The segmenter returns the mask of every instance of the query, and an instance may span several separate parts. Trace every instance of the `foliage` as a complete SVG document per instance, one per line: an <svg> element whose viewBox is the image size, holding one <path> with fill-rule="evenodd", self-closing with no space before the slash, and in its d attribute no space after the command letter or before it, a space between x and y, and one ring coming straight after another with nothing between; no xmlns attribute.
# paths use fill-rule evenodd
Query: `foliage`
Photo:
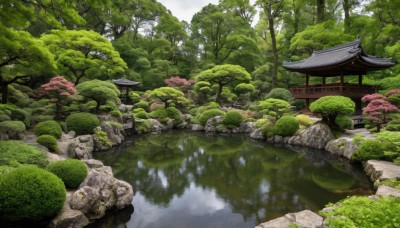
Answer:
<svg viewBox="0 0 400 228"><path fill-rule="evenodd" d="M286 136L291 136L295 134L299 128L299 123L294 116L286 115L277 120L276 124L275 122L274 131L277 136L278 135L285 137Z"/></svg>
<svg viewBox="0 0 400 228"><path fill-rule="evenodd" d="M211 69L203 71L196 76L196 82L203 81L209 82L209 83L218 85L218 89L215 101L220 102L221 95L224 86L230 84L234 82L247 82L251 80L251 76L243 67L236 65L224 64L226 65L220 65L216 66Z"/></svg>
<svg viewBox="0 0 400 228"><path fill-rule="evenodd" d="M354 126L353 120L347 116L339 115L337 117L336 115L335 124L341 129L352 129L354 128L353 124Z"/></svg>
<svg viewBox="0 0 400 228"><path fill-rule="evenodd" d="M202 104L208 101L208 98L209 96L212 92L211 85L209 82L203 81L199 81L195 83L191 91L194 96L194 101L198 104Z"/></svg>
<svg viewBox="0 0 400 228"><path fill-rule="evenodd" d="M95 115L88 113L74 113L67 117L66 122L66 124L68 131L74 131L78 135L93 134L93 129L100 125L100 123L99 119Z"/></svg>
<svg viewBox="0 0 400 228"><path fill-rule="evenodd" d="M235 88L236 89L234 89L237 94L242 95L254 92L256 90L254 86L251 84L243 83L238 84Z"/></svg>
<svg viewBox="0 0 400 228"><path fill-rule="evenodd" d="M171 104L175 104L175 105L179 104L184 106L189 102L184 96L183 92L180 91L176 89L169 87L162 87L155 89L148 94L149 98L155 100L159 100L163 102L166 109Z"/></svg>
<svg viewBox="0 0 400 228"><path fill-rule="evenodd" d="M65 106L65 100L76 93L76 88L73 86L75 85L63 77L61 76L56 76L51 79L50 82L41 86L44 95L50 98L49 100L50 102L54 102L56 107L56 119L61 119L61 109L64 104Z"/></svg>
<svg viewBox="0 0 400 228"><path fill-rule="evenodd" d="M220 116L224 117L225 116L225 112L224 112L219 109L213 108L214 109L209 109L203 112L199 117L199 119L198 119L201 125L205 126L208 120L216 116Z"/></svg>
<svg viewBox="0 0 400 228"><path fill-rule="evenodd" d="M342 227L396 227L398 223L398 217L397 212L400 208L400 198L394 197L386 197L372 198L364 196L353 196L343 200L338 203L339 206L334 208L331 212L323 212L321 213L326 220L328 226L337 228Z"/></svg>
<svg viewBox="0 0 400 228"><path fill-rule="evenodd" d="M174 77L173 77L164 80L165 84L169 87L177 89L181 91L186 92L190 90L194 84L194 80L188 80L184 78L182 78L178 76Z"/></svg>
<svg viewBox="0 0 400 228"><path fill-rule="evenodd" d="M317 114L320 114L325 122L332 127L337 127L336 122L336 117L339 115L345 116L350 115L354 112L355 108L355 103L349 98L341 96L325 96L320 98L314 102L310 106L310 111Z"/></svg>
<svg viewBox="0 0 400 228"><path fill-rule="evenodd" d="M142 101L144 100L140 101L139 102L134 104L133 107L134 109L138 108L142 108L147 111L149 111L149 103L146 101Z"/></svg>
<svg viewBox="0 0 400 228"><path fill-rule="evenodd" d="M88 99L92 99L92 100L96 101L96 106L95 111L98 112L101 105L105 105L107 101L118 101L118 97L120 93L119 89L111 82L106 81L102 81L95 79L96 80L86 81L75 87L77 88L79 95L80 95Z"/></svg>
<svg viewBox="0 0 400 228"><path fill-rule="evenodd" d="M24 133L25 133L26 129L25 125L23 122L19 121L15 121L5 120L7 121L0 122L0 133L6 133L9 137L11 139L20 139L19 134Z"/></svg>
<svg viewBox="0 0 400 228"><path fill-rule="evenodd" d="M46 152L41 151L37 148L33 146L25 144L21 141L16 141L10 140L8 141L0 141L0 165L9 165L16 162L20 164L30 164L35 165L39 167L45 167L48 163L46 156Z"/></svg>
<svg viewBox="0 0 400 228"><path fill-rule="evenodd" d="M233 128L241 124L243 121L242 115L238 111L234 110L229 110L224 117L221 123L229 128Z"/></svg>
<svg viewBox="0 0 400 228"><path fill-rule="evenodd" d="M282 88L275 88L271 90L266 96L267 100L269 98L273 98L283 100L289 102L287 103L291 103L295 100L294 99L290 91L286 89Z"/></svg>
<svg viewBox="0 0 400 228"><path fill-rule="evenodd" d="M257 110L264 114L272 116L278 119L284 114L289 112L291 107L289 103L283 100L279 99L271 98L269 98L263 101L260 101L256 108L257 108Z"/></svg>
<svg viewBox="0 0 400 228"><path fill-rule="evenodd" d="M313 122L309 116L308 115L300 114L295 116L296 119L299 123L300 124L303 126L308 127L312 125L313 123Z"/></svg>
<svg viewBox="0 0 400 228"><path fill-rule="evenodd" d="M118 110L113 110L109 112L112 116L118 118L122 117L122 113Z"/></svg>
<svg viewBox="0 0 400 228"><path fill-rule="evenodd" d="M50 150L50 151L55 152L57 153L60 150L57 144L57 140L54 136L50 135L39 135L41 136L37 137L36 142L44 146Z"/></svg>
<svg viewBox="0 0 400 228"><path fill-rule="evenodd" d="M169 107L166 109L158 109L148 114L149 117L158 119L161 123L166 123L168 120L173 119L177 122L179 123L182 122L181 113L179 110L173 107Z"/></svg>
<svg viewBox="0 0 400 228"><path fill-rule="evenodd" d="M131 101L135 104L141 100L141 96L137 93L132 91L132 92L129 93L129 97Z"/></svg>
<svg viewBox="0 0 400 228"><path fill-rule="evenodd" d="M64 160L56 161L47 165L45 169L59 177L64 183L66 188L75 188L79 187L80 183L86 178L88 170L87 165L83 162L79 160L73 159L67 159L69 160Z"/></svg>
<svg viewBox="0 0 400 228"><path fill-rule="evenodd" d="M261 128L261 130L264 136L268 138L274 136L275 134L275 130L274 123L271 121L267 119L267 120Z"/></svg>
<svg viewBox="0 0 400 228"><path fill-rule="evenodd" d="M0 104L0 112L1 112L3 116L8 116L6 117L2 117L6 120L16 120L24 122L24 123L26 126L30 126L30 113L24 110L19 108L16 106L12 104Z"/></svg>
<svg viewBox="0 0 400 228"><path fill-rule="evenodd" d="M0 215L2 219L11 220L22 220L26 219L31 220L37 220L50 217L56 215L63 207L66 196L66 190L61 180L55 175L37 167L29 166L16 169L3 176L0 181Z"/></svg>
<svg viewBox="0 0 400 228"><path fill-rule="evenodd" d="M50 135L56 138L57 139L61 138L62 134L62 130L60 126L56 121L52 120L48 120L48 121L41 122L37 124L35 128L35 132L36 136L46 135Z"/></svg>
<svg viewBox="0 0 400 228"><path fill-rule="evenodd" d="M357 149L354 155L352 156L358 160L364 161L374 159L379 159L383 157L384 153L384 151L383 146L381 142L375 140L371 140L367 139L368 140L363 141L359 147Z"/></svg>

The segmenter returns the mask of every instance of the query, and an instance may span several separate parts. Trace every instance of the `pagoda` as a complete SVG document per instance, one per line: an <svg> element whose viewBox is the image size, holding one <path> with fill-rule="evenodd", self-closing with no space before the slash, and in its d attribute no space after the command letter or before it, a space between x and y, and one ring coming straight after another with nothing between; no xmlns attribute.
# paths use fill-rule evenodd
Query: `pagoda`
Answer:
<svg viewBox="0 0 400 228"><path fill-rule="evenodd" d="M113 79L112 82L120 89L121 93L121 98L125 98L124 99L125 102L130 103L131 101L129 95L129 90L134 88L141 84L140 82L133 81L123 78L121 79ZM125 88L125 92L123 95L122 92Z"/></svg>
<svg viewBox="0 0 400 228"><path fill-rule="evenodd" d="M356 104L356 110L361 110L361 98L367 94L371 94L376 92L376 87L368 85L363 85L363 75L371 71L383 70L394 66L393 60L389 58L378 58L374 56L370 56L366 54L361 45L361 40L359 39L352 42L327 49L313 52L309 58L300 61L290 62L283 62L283 67L289 71L305 74L305 86L295 86L290 88L293 97L306 100L306 108L308 109L310 103L310 99L317 99L324 96L331 95L339 95L351 98ZM358 84L345 83L344 76L358 76ZM322 84L313 85L309 85L310 76L322 78ZM326 78L340 76L340 83L326 84Z"/></svg>

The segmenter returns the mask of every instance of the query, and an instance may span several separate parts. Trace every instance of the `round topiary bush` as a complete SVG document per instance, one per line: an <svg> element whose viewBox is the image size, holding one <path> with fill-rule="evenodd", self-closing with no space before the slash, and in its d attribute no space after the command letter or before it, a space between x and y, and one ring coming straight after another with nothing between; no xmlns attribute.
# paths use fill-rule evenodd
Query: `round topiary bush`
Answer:
<svg viewBox="0 0 400 228"><path fill-rule="evenodd" d="M67 160L63 160L54 162L49 164L45 169L59 177L64 183L66 188L77 188L84 179L86 178L88 169L86 164L83 162L79 160L74 159L71 159Z"/></svg>
<svg viewBox="0 0 400 228"><path fill-rule="evenodd" d="M0 182L0 218L7 220L38 220L56 215L63 207L66 196L66 190L62 181L55 175L45 170L32 166L24 166L3 175Z"/></svg>
<svg viewBox="0 0 400 228"><path fill-rule="evenodd" d="M56 121L50 120L48 121L46 121L38 123L35 128L35 132L36 136L47 135L51 135L58 139L60 138L62 134L62 130L60 126Z"/></svg>
<svg viewBox="0 0 400 228"><path fill-rule="evenodd" d="M93 134L93 129L100 125L100 123L99 119L95 115L88 113L74 113L67 117L66 122L67 127L68 131L74 131L78 135Z"/></svg>
<svg viewBox="0 0 400 228"><path fill-rule="evenodd" d="M344 116L340 115L336 117L335 121L336 125L338 125L340 129L352 129L354 128L354 124L352 119L347 116Z"/></svg>
<svg viewBox="0 0 400 228"><path fill-rule="evenodd" d="M237 111L235 110L229 110L226 114L222 122L222 124L228 127L228 128L232 127L232 128L237 126L241 124L243 121L242 115Z"/></svg>
<svg viewBox="0 0 400 228"><path fill-rule="evenodd" d="M0 122L0 133L6 133L9 137L11 139L20 139L20 134L25 132L26 130L25 124L23 122L19 121L11 121L7 120L7 121Z"/></svg>
<svg viewBox="0 0 400 228"><path fill-rule="evenodd" d="M8 140L10 141L0 141L0 165L8 165L16 162L22 164L30 164L35 165L41 167L45 167L48 163L46 156L47 153L33 146L28 145L20 141Z"/></svg>
<svg viewBox="0 0 400 228"><path fill-rule="evenodd" d="M226 113L218 109L210 109L205 111L200 115L199 120L200 124L204 126L206 125L207 121L211 118L212 118L216 116L224 116L225 114Z"/></svg>
<svg viewBox="0 0 400 228"><path fill-rule="evenodd" d="M364 140L360 146L359 146L354 155L354 158L358 160L364 161L372 159L378 159L383 157L384 155L384 149L382 144L381 143L381 142L374 140Z"/></svg>
<svg viewBox="0 0 400 228"><path fill-rule="evenodd" d="M57 140L54 136L48 135L42 135L38 137L37 137L36 141L41 145L42 145L49 149L50 151L55 152L59 152L59 148L57 144Z"/></svg>
<svg viewBox="0 0 400 228"><path fill-rule="evenodd" d="M275 124L274 128L275 134L282 136L291 136L295 134L299 128L299 123L296 119L296 118L292 116L286 115L279 119Z"/></svg>

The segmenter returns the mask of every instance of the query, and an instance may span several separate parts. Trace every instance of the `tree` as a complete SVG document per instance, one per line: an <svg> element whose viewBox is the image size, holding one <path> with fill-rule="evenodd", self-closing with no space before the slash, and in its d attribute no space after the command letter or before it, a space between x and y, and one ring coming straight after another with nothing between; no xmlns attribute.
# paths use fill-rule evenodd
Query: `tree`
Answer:
<svg viewBox="0 0 400 228"><path fill-rule="evenodd" d="M17 83L32 77L38 77L42 75L46 72L52 71L55 67L53 56L45 46L44 46L42 41L31 36L28 32L5 28L4 26L0 25L0 90L2 94L2 103L7 103L8 99L8 84Z"/></svg>
<svg viewBox="0 0 400 228"><path fill-rule="evenodd" d="M195 81L197 82L201 81L205 81L218 85L218 89L215 101L220 102L222 90L224 86L234 82L248 82L252 79L250 75L243 67L236 65L224 64L226 65L221 65L213 67L212 69L206 70L197 75Z"/></svg>
<svg viewBox="0 0 400 228"><path fill-rule="evenodd" d="M271 98L269 98L263 101L260 101L256 108L261 112L264 114L271 115L269 116L275 117L275 121L276 120L283 116L284 114L289 112L291 107L289 103L283 100L279 99Z"/></svg>
<svg viewBox="0 0 400 228"><path fill-rule="evenodd" d="M191 91L194 96L194 101L195 99L196 103L200 105L206 103L208 100L208 96L212 91L211 87L210 89L211 84L208 82L202 81L198 81L198 82L194 84L193 88Z"/></svg>
<svg viewBox="0 0 400 228"><path fill-rule="evenodd" d="M52 30L51 33L43 36L41 38L55 56L55 60L57 64L59 72L69 76L75 80L75 85L78 85L80 80L87 75L101 77L106 77L103 79L109 79L119 73L123 73L126 68L126 63L120 58L119 53L115 51L111 43L104 37L97 33L92 31L76 30Z"/></svg>
<svg viewBox="0 0 400 228"><path fill-rule="evenodd" d="M386 123L388 115L394 113L399 113L400 111L397 107L390 103L391 102L386 101L386 97L380 94L370 94L368 95L367 95L362 98L362 102L369 102L367 106L363 108L363 115L370 121L375 124L377 128L377 132L380 132L382 124Z"/></svg>
<svg viewBox="0 0 400 228"><path fill-rule="evenodd" d="M169 87L163 87L152 90L148 95L149 98L154 100L158 99L164 103L165 108L168 108L170 103L179 104L184 104L188 103L188 101L184 96L183 92L180 91L176 89Z"/></svg>
<svg viewBox="0 0 400 228"><path fill-rule="evenodd" d="M338 128L338 127L335 121L337 116L347 116L353 114L355 109L355 104L350 98L342 96L325 96L320 98L311 104L309 108L311 112L322 115L322 120L330 126L334 128Z"/></svg>
<svg viewBox="0 0 400 228"><path fill-rule="evenodd" d="M92 100L96 101L96 105L95 112L98 113L100 106L105 104L107 101L112 100L118 100L118 96L120 95L120 92L116 86L111 82L106 81L102 81L95 79L96 80L87 81L83 82L77 86L76 87L77 91L78 89L78 94L88 99L92 99Z"/></svg>
<svg viewBox="0 0 400 228"><path fill-rule="evenodd" d="M47 96L50 98L50 102L54 102L56 107L56 119L59 120L61 119L61 109L67 97L74 95L76 92L76 88L75 88L73 83L65 79L64 77L60 76L56 76L50 80L50 82L41 86L45 96Z"/></svg>
<svg viewBox="0 0 400 228"><path fill-rule="evenodd" d="M177 77L172 77L168 79L165 79L164 81L167 86L170 87L178 89L186 93L187 92L191 89L194 84L194 80L188 80L184 78L180 78L179 76L175 76Z"/></svg>

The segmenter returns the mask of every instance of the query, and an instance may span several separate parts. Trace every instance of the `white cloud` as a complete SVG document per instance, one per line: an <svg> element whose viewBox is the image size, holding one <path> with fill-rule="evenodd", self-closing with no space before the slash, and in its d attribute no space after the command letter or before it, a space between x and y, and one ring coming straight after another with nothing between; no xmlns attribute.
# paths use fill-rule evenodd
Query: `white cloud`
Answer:
<svg viewBox="0 0 400 228"><path fill-rule="evenodd" d="M184 20L188 22L190 22L194 14L200 11L202 8L210 3L214 4L218 4L219 0L158 0L158 2L162 3L164 6L172 12L172 14L180 20Z"/></svg>

